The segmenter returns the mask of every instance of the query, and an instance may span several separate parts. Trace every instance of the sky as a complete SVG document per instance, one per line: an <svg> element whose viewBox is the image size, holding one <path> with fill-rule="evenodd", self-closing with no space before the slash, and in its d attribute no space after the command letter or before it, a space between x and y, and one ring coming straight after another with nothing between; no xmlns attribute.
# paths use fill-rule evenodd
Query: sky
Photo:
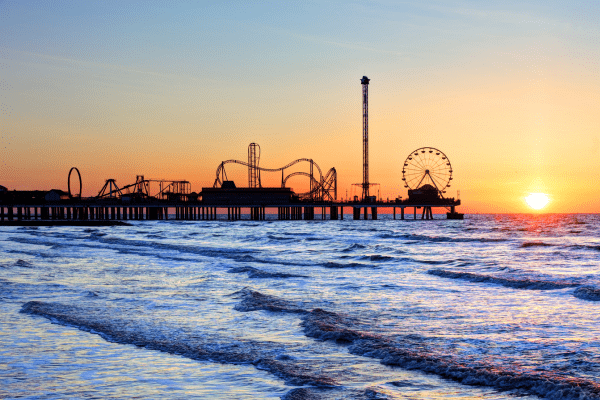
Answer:
<svg viewBox="0 0 600 400"><path fill-rule="evenodd" d="M298 158L312 158L324 172L335 166L338 176L338 197L354 196L362 179L362 102L360 77L369 76L369 150L370 178L382 199L408 196L402 181L402 165L412 150L427 146L442 150L452 163L453 180L445 195L462 199L461 213L531 212L524 199L529 193L547 193L551 200L543 212L600 212L600 4L597 0L565 1L306 1L296 2L198 1L0 1L0 184L11 190L67 189L67 175L72 166L81 170L84 197L97 194L106 179L114 178L120 186L135 182L136 174L154 179L190 180L194 192L213 185L216 169L222 160L246 160L249 143L261 145L260 166L277 169ZM239 186L247 186L247 171L244 166L227 165L227 175ZM280 186L281 173L262 173L263 186ZM295 177L287 183L298 192L308 186L305 178Z"/></svg>

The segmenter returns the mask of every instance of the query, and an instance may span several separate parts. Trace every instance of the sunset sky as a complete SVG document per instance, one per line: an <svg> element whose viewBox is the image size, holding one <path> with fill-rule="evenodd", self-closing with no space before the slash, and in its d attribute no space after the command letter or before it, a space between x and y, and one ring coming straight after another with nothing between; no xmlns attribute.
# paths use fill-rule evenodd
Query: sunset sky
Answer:
<svg viewBox="0 0 600 400"><path fill-rule="evenodd" d="M565 1L455 1L316 1L286 2L206 1L202 2L128 1L0 1L0 184L10 189L66 189L69 169L75 165L82 172L84 195L95 195L108 177L122 185L134 182L137 174L150 178L189 179L195 192L213 184L216 168L223 159L247 160L247 145L254 141L261 146L261 167L278 168L297 158L313 158L325 172L334 166L338 173L338 196L353 195L353 184L362 181L361 76L369 76L370 150L370 178L381 185L381 198L407 197L401 179L404 160L411 151L427 145L442 150L452 162L454 178L449 197L460 190L461 212L532 212L523 198L533 192L547 193L551 200L543 212L600 212L600 4L599 0ZM226 170L238 186L247 186L247 170L232 166ZM281 174L262 174L263 185L278 186ZM289 183L298 190L306 184L299 178Z"/></svg>

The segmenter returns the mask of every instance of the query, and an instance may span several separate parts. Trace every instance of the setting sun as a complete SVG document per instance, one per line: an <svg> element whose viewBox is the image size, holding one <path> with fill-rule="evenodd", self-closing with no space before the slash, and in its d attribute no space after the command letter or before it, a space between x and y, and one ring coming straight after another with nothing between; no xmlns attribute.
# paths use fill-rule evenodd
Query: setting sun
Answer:
<svg viewBox="0 0 600 400"><path fill-rule="evenodd" d="M530 207L536 210L539 210L543 208L548 204L549 200L548 196L546 194L542 193L533 193L531 194L525 198L525 200Z"/></svg>

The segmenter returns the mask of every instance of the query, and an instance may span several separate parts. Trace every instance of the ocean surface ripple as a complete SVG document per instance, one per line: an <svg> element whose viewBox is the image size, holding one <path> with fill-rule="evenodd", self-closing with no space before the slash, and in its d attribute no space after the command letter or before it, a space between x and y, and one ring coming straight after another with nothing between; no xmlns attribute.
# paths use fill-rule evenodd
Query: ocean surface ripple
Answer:
<svg viewBox="0 0 600 400"><path fill-rule="evenodd" d="M73 227L0 227L0 398L98 398L375 399L600 399L600 219L597 215L473 215L462 221L399 221L382 214L379 221L139 221L128 227L77 228Z"/></svg>

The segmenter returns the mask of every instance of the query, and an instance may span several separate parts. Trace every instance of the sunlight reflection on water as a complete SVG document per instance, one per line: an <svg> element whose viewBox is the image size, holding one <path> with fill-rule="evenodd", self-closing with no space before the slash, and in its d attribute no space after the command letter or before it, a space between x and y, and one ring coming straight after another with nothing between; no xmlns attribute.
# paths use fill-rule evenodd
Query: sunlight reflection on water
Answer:
<svg viewBox="0 0 600 400"><path fill-rule="evenodd" d="M368 398L368 391L390 398L508 398L515 394L507 388L468 386L427 373L416 364L413 370L383 365L380 358L357 351L358 342L323 341L307 335L304 313L317 308L353 318L352 327L425 359L507 372L523 377L535 372L560 382L573 378L600 385L600 327L596 302L573 295L577 287L599 287L600 225L594 215L472 216L464 221L394 221L382 215L379 221L200 222L135 222L133 227L72 228L64 227L29 229L3 227L0 243L0 345L0 397L51 397L234 398L279 398L297 386L297 376L318 376L336 381L334 389L315 388L308 398ZM268 296L254 312L235 309L244 298L242 289ZM24 303L37 300L48 314L31 315L19 313ZM195 357L181 349L197 341L204 355ZM142 337L162 351L136 346L130 337ZM258 359L238 358L253 348Z"/></svg>

